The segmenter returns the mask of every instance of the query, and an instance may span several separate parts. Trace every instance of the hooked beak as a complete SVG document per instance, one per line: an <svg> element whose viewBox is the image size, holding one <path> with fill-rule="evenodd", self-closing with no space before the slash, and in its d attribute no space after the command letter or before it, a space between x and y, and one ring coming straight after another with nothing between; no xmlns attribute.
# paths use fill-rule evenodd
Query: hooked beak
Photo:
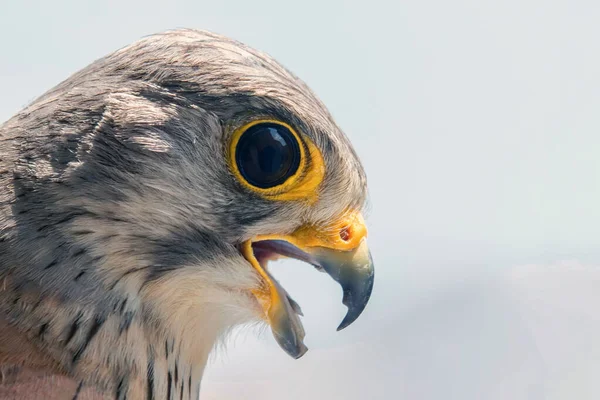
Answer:
<svg viewBox="0 0 600 400"><path fill-rule="evenodd" d="M311 226L302 227L290 235L260 235L242 244L241 252L263 278L263 287L253 292L263 309L266 318L279 345L293 358L300 358L307 350L303 342L304 330L299 318L302 313L300 307L271 275L267 269L267 262L283 256L297 259L308 263L325 272L341 285L343 292L343 302L348 308L347 314L337 329L338 331L352 324L364 310L371 295L374 279L374 266L366 241L366 229L363 218L358 212L328 227L318 228Z"/></svg>

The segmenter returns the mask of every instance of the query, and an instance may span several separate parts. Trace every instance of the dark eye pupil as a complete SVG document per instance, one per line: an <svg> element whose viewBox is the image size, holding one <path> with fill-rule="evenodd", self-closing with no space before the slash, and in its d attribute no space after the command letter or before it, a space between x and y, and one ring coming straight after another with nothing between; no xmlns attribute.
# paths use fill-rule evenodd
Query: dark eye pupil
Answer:
<svg viewBox="0 0 600 400"><path fill-rule="evenodd" d="M282 184L298 170L300 160L299 144L293 134L284 126L274 123L261 123L251 127L243 133L236 147L236 163L241 174L248 183L259 188L270 188Z"/></svg>

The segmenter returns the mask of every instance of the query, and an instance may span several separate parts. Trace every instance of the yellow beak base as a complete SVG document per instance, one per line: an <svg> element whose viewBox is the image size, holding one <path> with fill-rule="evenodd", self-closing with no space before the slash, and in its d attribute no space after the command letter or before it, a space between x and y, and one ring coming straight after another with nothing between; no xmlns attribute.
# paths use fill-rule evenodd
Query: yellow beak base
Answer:
<svg viewBox="0 0 600 400"><path fill-rule="evenodd" d="M298 316L301 312L298 305L290 298L278 282L271 276L266 268L267 261L280 256L295 258L306 262L327 273L343 287L343 302L348 308L348 313L338 328L339 331L354 322L366 307L372 291L374 279L374 266L366 241L366 229L363 218L358 212L327 227L321 228L305 225L290 235L262 235L243 243L241 251L244 256L263 278L264 286L253 292L263 309L265 317L271 327L276 340L285 351L296 359L301 356L308 350L303 343L304 330Z"/></svg>

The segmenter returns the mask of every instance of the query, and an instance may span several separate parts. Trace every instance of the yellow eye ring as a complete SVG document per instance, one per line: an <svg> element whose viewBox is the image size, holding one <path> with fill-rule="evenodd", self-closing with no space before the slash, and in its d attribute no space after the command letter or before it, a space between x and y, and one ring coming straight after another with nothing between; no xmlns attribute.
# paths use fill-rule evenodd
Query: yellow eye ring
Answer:
<svg viewBox="0 0 600 400"><path fill-rule="evenodd" d="M315 201L318 196L316 191L324 176L324 163L320 152L308 138L300 136L289 124L280 121L268 119L260 119L249 122L234 131L229 146L229 163L232 173L244 187L266 198L277 200L300 200Z"/></svg>

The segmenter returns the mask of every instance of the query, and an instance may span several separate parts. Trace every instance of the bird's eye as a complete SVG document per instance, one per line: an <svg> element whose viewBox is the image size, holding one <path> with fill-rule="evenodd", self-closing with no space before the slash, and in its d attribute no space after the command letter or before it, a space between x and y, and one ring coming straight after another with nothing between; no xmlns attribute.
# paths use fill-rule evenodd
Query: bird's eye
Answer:
<svg viewBox="0 0 600 400"><path fill-rule="evenodd" d="M242 132L235 146L235 163L240 174L248 184L261 189L269 189L281 185L298 172L302 157L300 144L297 137L288 126L275 122L262 122L253 124Z"/></svg>

